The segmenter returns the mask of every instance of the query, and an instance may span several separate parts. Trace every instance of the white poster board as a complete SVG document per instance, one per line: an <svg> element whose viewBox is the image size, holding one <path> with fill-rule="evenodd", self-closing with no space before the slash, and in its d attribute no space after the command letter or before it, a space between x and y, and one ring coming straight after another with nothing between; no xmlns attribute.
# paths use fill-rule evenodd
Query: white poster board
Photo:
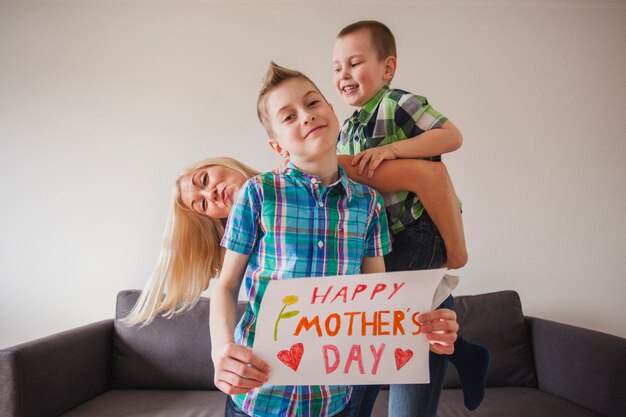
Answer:
<svg viewBox="0 0 626 417"><path fill-rule="evenodd" d="M428 341L421 331L421 325L417 319L418 315L432 310L444 300L458 283L458 278L445 275L445 269L422 271L409 271L375 274L282 280L273 280L268 284L258 316L253 351L271 367L270 379L266 384L277 385L375 384L402 383L429 383Z"/></svg>

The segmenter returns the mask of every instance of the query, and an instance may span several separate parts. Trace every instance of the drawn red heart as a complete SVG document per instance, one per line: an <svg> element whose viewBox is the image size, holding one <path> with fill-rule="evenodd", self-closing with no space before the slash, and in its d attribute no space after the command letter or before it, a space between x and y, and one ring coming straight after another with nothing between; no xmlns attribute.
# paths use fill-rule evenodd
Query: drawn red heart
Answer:
<svg viewBox="0 0 626 417"><path fill-rule="evenodd" d="M399 370L412 358L413 354L413 352L409 349L403 350L399 348L396 348L394 352L396 365L397 370Z"/></svg>
<svg viewBox="0 0 626 417"><path fill-rule="evenodd" d="M297 343L292 345L289 351L285 350L279 351L277 355L278 359L296 372L298 368L304 351L304 347L302 343Z"/></svg>

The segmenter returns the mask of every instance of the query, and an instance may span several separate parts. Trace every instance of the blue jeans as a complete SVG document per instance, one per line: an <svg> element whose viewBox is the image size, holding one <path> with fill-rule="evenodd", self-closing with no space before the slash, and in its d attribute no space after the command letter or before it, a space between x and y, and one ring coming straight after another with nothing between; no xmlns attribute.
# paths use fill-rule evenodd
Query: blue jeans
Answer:
<svg viewBox="0 0 626 417"><path fill-rule="evenodd" d="M385 257L386 271L401 271L439 268L447 259L444 241L429 215L425 210L420 217L401 232L394 236L393 251ZM430 384L410 384L394 385L390 386L389 409L389 415L395 417L436 417L441 392L449 361L444 357L429 351ZM451 295L437 308L445 308L454 309L454 303Z"/></svg>
<svg viewBox="0 0 626 417"><path fill-rule="evenodd" d="M226 404L225 409L225 417L249 417L249 415L245 413L235 405L230 396L227 396ZM332 417L350 417L350 404L353 402L350 400L346 407L341 411Z"/></svg>
<svg viewBox="0 0 626 417"><path fill-rule="evenodd" d="M350 417L368 417L370 416L380 388L380 385L358 385L353 387L352 396L350 402Z"/></svg>
<svg viewBox="0 0 626 417"><path fill-rule="evenodd" d="M385 256L385 264L387 272L399 271L433 269L441 267L447 260L447 256L444 242L438 230L429 215L424 211L422 215L416 220L399 233L393 236L393 248L391 252Z"/></svg>
<svg viewBox="0 0 626 417"><path fill-rule="evenodd" d="M225 417L249 417L249 415L243 412L240 408L236 406L232 400L232 398L228 395L226 400L225 413Z"/></svg>

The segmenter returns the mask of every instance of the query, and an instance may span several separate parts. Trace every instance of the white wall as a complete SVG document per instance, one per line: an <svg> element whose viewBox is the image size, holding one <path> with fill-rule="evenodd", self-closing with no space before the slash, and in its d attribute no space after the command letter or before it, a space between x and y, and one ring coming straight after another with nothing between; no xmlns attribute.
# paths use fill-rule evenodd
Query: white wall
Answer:
<svg viewBox="0 0 626 417"><path fill-rule="evenodd" d="M331 85L331 52L335 33L344 25L363 18L376 18L388 23L398 38L399 70L394 85L423 94L462 129L466 142L461 150L445 158L464 204L464 215L471 262L459 272L462 282L457 295L512 289L520 292L526 313L626 336L624 316L626 227L626 118L626 7L624 1L435 1L359 2L269 2L183 1L177 2L109 1L0 2L0 293L0 347L10 345L113 316L115 296L119 290L142 287L156 260L174 178L187 163L209 156L232 155L262 170L276 165L255 117L256 96L269 59L307 72L335 104L341 119L349 112L338 100Z"/></svg>

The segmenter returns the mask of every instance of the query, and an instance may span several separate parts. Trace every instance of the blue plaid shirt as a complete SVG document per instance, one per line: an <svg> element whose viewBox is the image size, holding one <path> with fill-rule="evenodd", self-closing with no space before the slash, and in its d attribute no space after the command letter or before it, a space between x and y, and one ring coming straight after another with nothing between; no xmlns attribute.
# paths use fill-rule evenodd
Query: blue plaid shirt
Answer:
<svg viewBox="0 0 626 417"><path fill-rule="evenodd" d="M322 189L319 178L302 172L290 163L280 174L265 173L250 179L244 184L228 219L222 245L232 251L250 255L244 281L248 299L246 311L235 329L235 342L252 347L254 342L256 319L264 293L270 280L360 273L363 257L383 256L391 251L383 199L372 189L349 179L339 166L339 180ZM253 416L297 416L308 417L331 416L342 410L349 400L352 388L348 386L272 386L266 385L242 395L233 395L233 402L246 413Z"/></svg>

